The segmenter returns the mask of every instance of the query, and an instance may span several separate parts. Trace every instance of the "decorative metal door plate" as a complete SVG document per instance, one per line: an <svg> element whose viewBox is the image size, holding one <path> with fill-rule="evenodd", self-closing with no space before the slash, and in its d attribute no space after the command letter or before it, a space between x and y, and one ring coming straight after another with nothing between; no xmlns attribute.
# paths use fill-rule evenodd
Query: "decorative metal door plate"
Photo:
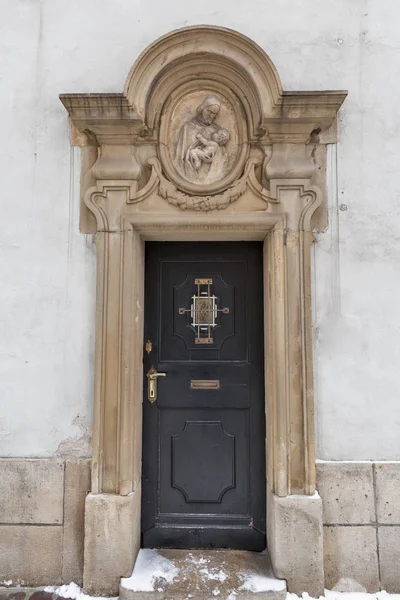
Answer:
<svg viewBox="0 0 400 600"><path fill-rule="evenodd" d="M213 344L212 331L217 325L217 321L218 313L229 314L229 308L218 308L216 296L212 294L211 289L213 279L200 278L193 281L197 287L197 294L192 295L192 303L190 309L179 308L179 314L184 315L190 312L191 326L195 332L195 344Z"/></svg>

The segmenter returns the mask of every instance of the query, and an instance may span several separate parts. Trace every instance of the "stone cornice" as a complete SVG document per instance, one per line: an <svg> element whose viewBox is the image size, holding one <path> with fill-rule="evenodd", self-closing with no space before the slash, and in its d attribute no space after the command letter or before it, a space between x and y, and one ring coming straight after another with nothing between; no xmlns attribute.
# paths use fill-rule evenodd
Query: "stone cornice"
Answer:
<svg viewBox="0 0 400 600"><path fill-rule="evenodd" d="M283 92L277 105L265 121L271 142L307 143L313 132L319 133L329 129L334 122L337 114L347 95L347 91L326 91L292 92Z"/></svg>
<svg viewBox="0 0 400 600"><path fill-rule="evenodd" d="M158 40L147 48L134 64L126 80L124 94L61 94L60 98L77 128L81 132L89 131L95 134L100 144L139 144L145 141L157 141L162 110L172 91L183 85L188 89L200 79L204 82L217 82L230 88L240 101L246 114L249 130L249 141L261 143L287 142L294 143L306 143L313 132L321 132L330 128L347 94L343 91L284 92L277 72L272 62L265 52L251 40L239 33L225 28L206 26L196 26L174 31Z"/></svg>
<svg viewBox="0 0 400 600"><path fill-rule="evenodd" d="M80 132L93 132L101 144L138 144L148 142L150 135L146 125L141 119L137 110L123 94L60 94L60 99L67 110L71 119ZM337 114L347 95L346 91L315 91L311 92L284 92L279 96L277 104L271 108L270 113L264 121L265 129L260 137L267 142L272 143L277 142L306 143L314 131L318 133L329 129L334 122Z"/></svg>
<svg viewBox="0 0 400 600"><path fill-rule="evenodd" d="M60 94L59 98L67 110L72 121L79 131L84 133L89 132L96 136L100 144L132 144L143 132L143 124L136 109L131 105L123 94L96 93L92 94Z"/></svg>

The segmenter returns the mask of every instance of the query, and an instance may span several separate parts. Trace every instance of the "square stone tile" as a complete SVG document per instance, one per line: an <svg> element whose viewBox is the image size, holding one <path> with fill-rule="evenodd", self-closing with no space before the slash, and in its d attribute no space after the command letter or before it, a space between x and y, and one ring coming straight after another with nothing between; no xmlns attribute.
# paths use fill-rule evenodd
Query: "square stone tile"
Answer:
<svg viewBox="0 0 400 600"><path fill-rule="evenodd" d="M378 523L387 524L395 524L400 525L400 463L381 462L374 465L376 477L377 516Z"/></svg>
<svg viewBox="0 0 400 600"><path fill-rule="evenodd" d="M399 593L400 589L400 526L384 526L378 528L379 551L381 582L381 588L389 593Z"/></svg>
<svg viewBox="0 0 400 600"><path fill-rule="evenodd" d="M33 587L47 585L57 585L61 583L62 561L62 542L63 530L62 526L0 525L0 581L12 580L13 584L19 584L23 586Z"/></svg>
<svg viewBox="0 0 400 600"><path fill-rule="evenodd" d="M63 496L64 474L64 462L59 460L39 459L0 459L0 524L63 524Z"/></svg>
<svg viewBox="0 0 400 600"><path fill-rule="evenodd" d="M370 524L375 522L375 513L372 464L362 463L326 462L328 463L317 463L317 489L323 501L323 516L324 524Z"/></svg>
<svg viewBox="0 0 400 600"><path fill-rule="evenodd" d="M324 526L324 553L325 587L332 590L342 578L352 579L361 585L369 592L375 592L379 590L379 579L377 549L376 529L372 526L338 526L334 527Z"/></svg>

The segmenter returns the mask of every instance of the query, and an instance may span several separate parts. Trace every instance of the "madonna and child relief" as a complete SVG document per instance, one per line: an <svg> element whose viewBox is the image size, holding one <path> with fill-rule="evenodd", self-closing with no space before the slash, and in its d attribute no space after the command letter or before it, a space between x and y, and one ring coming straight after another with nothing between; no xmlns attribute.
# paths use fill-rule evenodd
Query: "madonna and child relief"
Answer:
<svg viewBox="0 0 400 600"><path fill-rule="evenodd" d="M236 159L238 146L237 131L233 110L225 100L215 94L196 92L183 99L175 109L172 121L171 151L173 164L181 177L190 183L207 185L221 180L227 175Z"/></svg>

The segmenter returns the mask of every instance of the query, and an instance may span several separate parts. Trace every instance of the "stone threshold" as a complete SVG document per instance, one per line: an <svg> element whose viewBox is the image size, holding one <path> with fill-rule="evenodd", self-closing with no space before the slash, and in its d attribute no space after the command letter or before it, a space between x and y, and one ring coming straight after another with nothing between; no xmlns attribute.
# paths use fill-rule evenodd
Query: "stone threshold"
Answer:
<svg viewBox="0 0 400 600"><path fill-rule="evenodd" d="M229 550L173 550L166 549L154 550L146 549L140 551L131 578L121 578L120 589L120 600L285 600L287 590L286 581L275 578L271 566L268 552L258 553Z"/></svg>

